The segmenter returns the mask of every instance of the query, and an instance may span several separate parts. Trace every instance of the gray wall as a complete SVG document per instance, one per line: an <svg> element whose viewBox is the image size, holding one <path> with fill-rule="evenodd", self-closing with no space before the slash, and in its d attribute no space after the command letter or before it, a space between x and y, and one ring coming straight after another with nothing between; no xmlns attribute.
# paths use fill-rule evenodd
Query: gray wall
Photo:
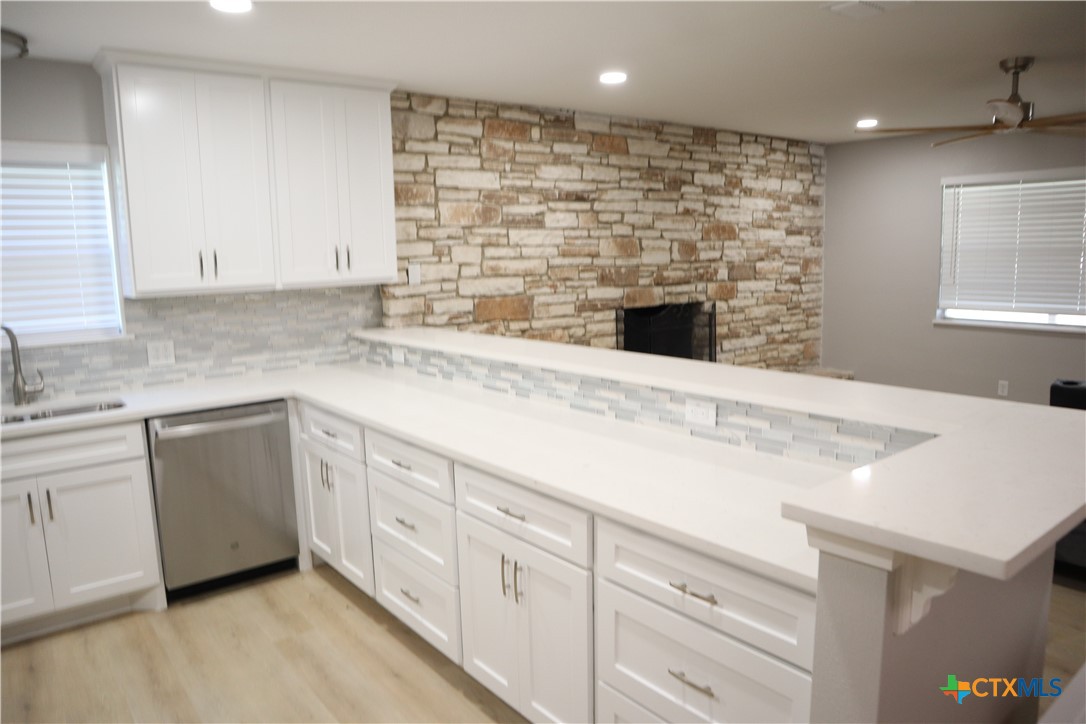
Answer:
<svg viewBox="0 0 1086 724"><path fill-rule="evenodd" d="M1009 380L1009 399L1047 404L1049 384L1056 378L1086 378L1086 338L1082 335L932 325L937 303L940 255L941 182L942 177L1086 165L1086 141L1077 138L1025 134L987 138L933 149L930 135L832 145L827 150L827 179L824 244L823 366L854 371L859 380L996 398L997 380Z"/></svg>
<svg viewBox="0 0 1086 724"><path fill-rule="evenodd" d="M123 301L127 336L115 341L23 349L24 366L30 370L40 367L46 378L46 399L89 393L108 392L228 376L249 372L345 361L356 356L355 346L347 342L346 333L350 328L381 326L381 303L377 287L367 287ZM0 63L0 138L15 140L106 144L100 77L89 65L22 59ZM146 351L148 341L173 340L176 363L165 367L149 367ZM11 402L11 365L4 337L0 398L6 405Z"/></svg>

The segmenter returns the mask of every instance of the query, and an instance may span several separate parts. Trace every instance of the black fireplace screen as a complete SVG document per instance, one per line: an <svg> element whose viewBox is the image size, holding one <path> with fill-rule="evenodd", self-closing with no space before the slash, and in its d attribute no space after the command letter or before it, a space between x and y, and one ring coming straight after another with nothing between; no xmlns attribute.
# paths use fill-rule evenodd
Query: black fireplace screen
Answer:
<svg viewBox="0 0 1086 724"><path fill-rule="evenodd" d="M716 335L715 302L671 304L649 307L617 310L617 349L716 362Z"/></svg>

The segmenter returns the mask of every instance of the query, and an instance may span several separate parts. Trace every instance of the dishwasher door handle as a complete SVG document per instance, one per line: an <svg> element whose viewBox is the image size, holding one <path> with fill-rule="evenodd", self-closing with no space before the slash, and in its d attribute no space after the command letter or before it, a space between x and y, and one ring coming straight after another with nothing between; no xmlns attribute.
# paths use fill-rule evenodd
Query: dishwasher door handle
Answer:
<svg viewBox="0 0 1086 724"><path fill-rule="evenodd" d="M286 411L276 411L262 414L224 420L192 423L173 427L163 424L162 420L156 419L153 426L154 433L156 440L171 440L213 434L224 431L257 427L272 424L283 421L286 417Z"/></svg>

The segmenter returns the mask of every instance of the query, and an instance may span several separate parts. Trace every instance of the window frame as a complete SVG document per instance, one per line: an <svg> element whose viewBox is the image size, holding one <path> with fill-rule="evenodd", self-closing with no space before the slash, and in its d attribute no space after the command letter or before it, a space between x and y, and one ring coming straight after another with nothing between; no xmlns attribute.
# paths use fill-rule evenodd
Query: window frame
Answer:
<svg viewBox="0 0 1086 724"><path fill-rule="evenodd" d="M0 165L8 163L74 163L101 164L103 171L104 202L107 231L111 253L111 266L113 274L113 298L117 313L118 329L77 329L61 332L21 332L17 330L20 346L27 348L114 341L127 338L124 302L121 286L121 272L112 194L113 182L110 149L104 144L26 141L2 139L0 143Z"/></svg>
<svg viewBox="0 0 1086 724"><path fill-rule="evenodd" d="M939 291L942 286L944 247L947 241L942 235L943 203L947 186L996 185L1018 182L1035 183L1086 180L1086 167L1071 167L944 177L940 181L940 204L939 208L940 238L936 291L936 312L932 323L936 326L984 328L1011 331L1027 331L1037 333L1066 334L1082 336L1086 334L1086 326L1074 324L1058 324L1051 321L1037 322L985 319L972 319L945 315L949 309L942 306ZM1046 315L1052 317L1061 315Z"/></svg>

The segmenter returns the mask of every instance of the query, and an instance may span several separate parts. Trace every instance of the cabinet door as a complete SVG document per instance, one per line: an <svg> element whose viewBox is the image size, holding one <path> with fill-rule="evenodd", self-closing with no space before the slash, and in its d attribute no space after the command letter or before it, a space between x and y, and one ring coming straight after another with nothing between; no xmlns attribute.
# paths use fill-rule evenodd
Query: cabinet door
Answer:
<svg viewBox="0 0 1086 724"><path fill-rule="evenodd" d="M121 105L124 164L135 288L137 294L198 289L205 283L208 259L201 275L200 261L204 251L205 235L194 73L139 66L120 66L117 73Z"/></svg>
<svg viewBox="0 0 1086 724"><path fill-rule="evenodd" d="M331 565L335 562L336 541L338 534L335 498L328 484L326 461L322 455L322 451L312 443L304 442L302 446L304 462L309 541L311 550Z"/></svg>
<svg viewBox="0 0 1086 724"><path fill-rule="evenodd" d="M337 513L338 531L337 550L334 562L338 570L356 586L371 596L375 594L373 569L373 561L367 483L365 469L360 463L336 461L328 464L327 473L328 482L334 496Z"/></svg>
<svg viewBox="0 0 1086 724"><path fill-rule="evenodd" d="M2 518L0 530L2 537L2 570L0 617L6 625L53 610L53 602L41 511L35 479L30 478L4 482L0 488L2 492Z"/></svg>
<svg viewBox="0 0 1086 724"><path fill-rule="evenodd" d="M346 160L340 171L341 271L354 280L376 282L394 281L396 276L395 213L394 209L390 102L388 91L343 90L343 121L339 126L340 157Z"/></svg>
<svg viewBox="0 0 1086 724"><path fill-rule="evenodd" d="M140 460L99 466L38 477L39 498L43 497L46 541L48 550L54 600L57 609L78 605L146 588L160 581L158 553L153 524L149 479L145 460Z"/></svg>
<svg viewBox="0 0 1086 724"><path fill-rule="evenodd" d="M331 87L273 80L270 85L275 174L275 202L281 283L286 286L304 286L339 280L339 273L335 267L335 248L340 242L340 229L336 137L337 90Z"/></svg>
<svg viewBox="0 0 1086 724"><path fill-rule="evenodd" d="M512 572L513 558L507 552L516 541L510 536L459 512L457 517L458 551L460 582L463 658L464 670L505 701L515 707L519 706L516 610L512 592Z"/></svg>
<svg viewBox="0 0 1086 724"><path fill-rule="evenodd" d="M591 606L591 579L588 572L525 543L518 542L513 580L518 618L520 712L533 721L591 721L593 716L593 685Z"/></svg>
<svg viewBox="0 0 1086 724"><path fill-rule="evenodd" d="M224 288L273 288L275 280L271 226L271 215L264 83L260 78L210 74L196 74L195 87L206 237L205 262L206 277L213 286Z"/></svg>

